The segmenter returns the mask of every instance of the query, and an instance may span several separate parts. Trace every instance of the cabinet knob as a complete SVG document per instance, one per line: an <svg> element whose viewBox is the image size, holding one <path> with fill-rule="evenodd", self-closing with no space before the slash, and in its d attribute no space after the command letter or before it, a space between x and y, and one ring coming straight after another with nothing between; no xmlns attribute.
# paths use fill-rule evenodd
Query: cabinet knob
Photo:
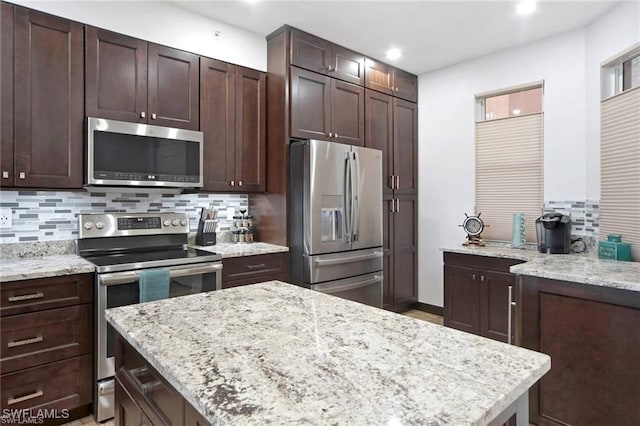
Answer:
<svg viewBox="0 0 640 426"><path fill-rule="evenodd" d="M235 186L235 181L231 180L233 181L230 181L230 186L233 186L231 187Z"/></svg>
<svg viewBox="0 0 640 426"><path fill-rule="evenodd" d="M8 179L9 177L9 172L7 171L3 171L2 174L2 178L4 179Z"/></svg>
<svg viewBox="0 0 640 426"><path fill-rule="evenodd" d="M399 92L399 88L396 87L395 90L396 93Z"/></svg>
<svg viewBox="0 0 640 426"><path fill-rule="evenodd" d="M336 133L334 133L334 138L338 138L338 134Z"/></svg>
<svg viewBox="0 0 640 426"><path fill-rule="evenodd" d="M483 282L485 281L485 276L483 275L480 276L480 281Z"/></svg>
<svg viewBox="0 0 640 426"><path fill-rule="evenodd" d="M331 139L333 137L333 133L331 132L330 131L328 135Z"/></svg>
<svg viewBox="0 0 640 426"><path fill-rule="evenodd" d="M143 110L140 114L140 118L145 118L146 116L146 114Z"/></svg>
<svg viewBox="0 0 640 426"><path fill-rule="evenodd" d="M238 186L240 186L240 188L243 184L244 183L240 180L239 182L238 180Z"/></svg>
<svg viewBox="0 0 640 426"><path fill-rule="evenodd" d="M157 115L156 113L152 113L151 117L153 120L157 119Z"/></svg>
<svg viewBox="0 0 640 426"><path fill-rule="evenodd" d="M476 280L476 274L472 274L472 280Z"/></svg>
<svg viewBox="0 0 640 426"><path fill-rule="evenodd" d="M19 175L19 179L23 180L26 179L26 173L24 172L20 172Z"/></svg>

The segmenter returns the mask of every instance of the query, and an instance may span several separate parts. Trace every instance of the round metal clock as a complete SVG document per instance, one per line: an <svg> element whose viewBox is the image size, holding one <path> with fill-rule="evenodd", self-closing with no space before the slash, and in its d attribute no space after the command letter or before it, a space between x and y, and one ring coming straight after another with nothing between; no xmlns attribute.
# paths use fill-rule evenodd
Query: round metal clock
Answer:
<svg viewBox="0 0 640 426"><path fill-rule="evenodd" d="M470 236L476 236L480 235L483 231L485 226L484 227L484 222L480 219L479 215L477 216L467 216L463 222L462 226L466 233Z"/></svg>

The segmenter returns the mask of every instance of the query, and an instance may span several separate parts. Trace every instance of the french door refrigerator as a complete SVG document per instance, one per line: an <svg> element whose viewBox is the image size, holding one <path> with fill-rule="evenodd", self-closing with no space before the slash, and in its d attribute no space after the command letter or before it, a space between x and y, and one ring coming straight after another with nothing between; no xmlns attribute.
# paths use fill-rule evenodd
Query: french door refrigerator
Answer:
<svg viewBox="0 0 640 426"><path fill-rule="evenodd" d="M382 306L383 273L382 170L382 151L319 140L310 140L290 143L290 235L291 275L293 283L326 293L378 307Z"/></svg>

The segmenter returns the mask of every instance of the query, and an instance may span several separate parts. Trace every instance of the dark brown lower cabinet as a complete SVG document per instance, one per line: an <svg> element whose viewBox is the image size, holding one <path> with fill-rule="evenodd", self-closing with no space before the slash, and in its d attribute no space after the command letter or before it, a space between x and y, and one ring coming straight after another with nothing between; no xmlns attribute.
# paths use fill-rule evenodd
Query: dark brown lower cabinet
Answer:
<svg viewBox="0 0 640 426"><path fill-rule="evenodd" d="M417 300L418 295L417 282L417 200L415 196L411 196L384 194L383 221L384 280L383 291L383 308L399 312L409 309Z"/></svg>
<svg viewBox="0 0 640 426"><path fill-rule="evenodd" d="M518 280L517 343L521 346L551 355L551 369L530 391L530 422L540 425L606 425L627 426L640 425L640 292L525 276L520 276Z"/></svg>
<svg viewBox="0 0 640 426"><path fill-rule="evenodd" d="M505 259L445 252L444 257L444 325L450 327L504 342L508 342L508 319L512 301L515 296L515 276L509 272L510 266L521 263L519 260ZM512 323L511 332L513 338L513 327L516 318L512 316ZM513 296L509 299L510 288Z"/></svg>
<svg viewBox="0 0 640 426"><path fill-rule="evenodd" d="M115 422L116 426L163 425L210 425L209 424L148 362L119 335L116 335L116 347Z"/></svg>
<svg viewBox="0 0 640 426"><path fill-rule="evenodd" d="M222 288L228 288L274 280L278 280L288 282L290 278L289 275L289 252L277 253L227 258L223 259L223 279Z"/></svg>

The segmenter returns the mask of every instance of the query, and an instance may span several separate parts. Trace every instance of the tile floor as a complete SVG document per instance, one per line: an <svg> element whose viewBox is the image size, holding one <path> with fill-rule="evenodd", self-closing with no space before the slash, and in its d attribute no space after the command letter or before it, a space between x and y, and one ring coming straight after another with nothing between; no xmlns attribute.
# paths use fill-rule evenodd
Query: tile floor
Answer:
<svg viewBox="0 0 640 426"><path fill-rule="evenodd" d="M441 325L443 320L441 316L436 315L421 311L417 310L411 310L403 313L404 315ZM62 426L114 426L114 421L112 420L108 421L104 423L97 423L92 416L88 416L81 419L68 423Z"/></svg>

